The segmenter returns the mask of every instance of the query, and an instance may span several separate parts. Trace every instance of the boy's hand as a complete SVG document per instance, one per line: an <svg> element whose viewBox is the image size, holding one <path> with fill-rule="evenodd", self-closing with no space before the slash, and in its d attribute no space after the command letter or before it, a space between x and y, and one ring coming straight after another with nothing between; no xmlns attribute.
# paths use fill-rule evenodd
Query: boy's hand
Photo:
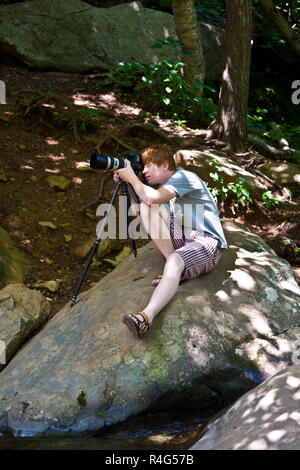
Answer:
<svg viewBox="0 0 300 470"><path fill-rule="evenodd" d="M118 182L118 177L120 177L123 181L128 182L130 183L133 179L135 176L135 174L131 166L131 164L129 160L125 158L125 162L126 166L124 168L120 169L114 171L114 181ZM115 178L116 176L116 180Z"/></svg>

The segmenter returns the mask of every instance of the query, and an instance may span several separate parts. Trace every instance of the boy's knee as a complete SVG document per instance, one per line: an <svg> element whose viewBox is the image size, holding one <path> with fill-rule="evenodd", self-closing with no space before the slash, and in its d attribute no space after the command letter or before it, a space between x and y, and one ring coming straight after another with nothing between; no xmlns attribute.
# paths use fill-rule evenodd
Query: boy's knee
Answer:
<svg viewBox="0 0 300 470"><path fill-rule="evenodd" d="M184 260L182 258L178 253L174 252L168 256L165 267L167 268L165 269L175 270L181 273L184 270L185 266Z"/></svg>

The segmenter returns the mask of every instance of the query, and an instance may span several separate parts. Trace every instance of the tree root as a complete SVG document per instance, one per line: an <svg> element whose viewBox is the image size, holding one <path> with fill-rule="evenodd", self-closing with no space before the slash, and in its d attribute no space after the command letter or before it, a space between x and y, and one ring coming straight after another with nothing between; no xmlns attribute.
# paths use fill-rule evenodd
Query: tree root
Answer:
<svg viewBox="0 0 300 470"><path fill-rule="evenodd" d="M125 127L124 134L129 134L135 129L144 131L149 132L149 131L154 133L161 138L165 140L169 140L167 134L166 136L165 132L160 129L156 128L154 125L147 123L146 124L140 123L132 123L134 124L130 124Z"/></svg>
<svg viewBox="0 0 300 470"><path fill-rule="evenodd" d="M100 187L97 199L85 205L76 211L79 213L82 212L89 207L94 205L98 203L99 201L104 200L104 201L106 200L103 196L104 186L107 180L111 177L111 173L108 173L102 178L100 183Z"/></svg>
<svg viewBox="0 0 300 470"><path fill-rule="evenodd" d="M280 160L284 159L286 160L290 160L294 159L295 155L297 152L293 149L285 150L276 148L268 144L264 141L258 137L250 134L248 136L248 143L252 146L250 147L254 149L263 155L274 160Z"/></svg>
<svg viewBox="0 0 300 470"><path fill-rule="evenodd" d="M78 110L71 100L68 99L61 96L56 93L52 92L43 93L38 90L30 89L24 89L16 93L17 101L19 106L25 106L26 108L23 115L26 116L35 108L39 107L44 103L51 101L55 101L59 103L68 109L67 116L66 120L72 129L75 140L81 142L78 130ZM33 95L30 97L22 100L22 95Z"/></svg>
<svg viewBox="0 0 300 470"><path fill-rule="evenodd" d="M104 137L104 138L99 141L95 148L99 153L101 151L101 147L110 140L114 140L118 144L126 149L130 151L132 151L132 147L131 147L124 142L112 132L108 132Z"/></svg>

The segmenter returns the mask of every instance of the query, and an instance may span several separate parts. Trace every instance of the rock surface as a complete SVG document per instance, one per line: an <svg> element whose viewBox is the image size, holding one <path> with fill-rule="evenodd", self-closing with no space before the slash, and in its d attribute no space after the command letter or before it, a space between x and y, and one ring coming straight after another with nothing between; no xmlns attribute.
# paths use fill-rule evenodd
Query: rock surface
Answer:
<svg viewBox="0 0 300 470"><path fill-rule="evenodd" d="M47 318L50 312L50 305L40 292L28 289L24 284L10 284L0 291L0 340L4 342L6 351L6 361L9 361L10 359L24 342Z"/></svg>
<svg viewBox="0 0 300 470"><path fill-rule="evenodd" d="M29 260L15 247L12 240L7 231L0 227L0 289L4 287L8 283L23 283L24 275L29 268L30 264Z"/></svg>
<svg viewBox="0 0 300 470"><path fill-rule="evenodd" d="M175 156L177 163L183 166L187 166L188 170L193 171L212 187L219 187L218 181L214 181L209 174L215 172L215 166L210 164L215 161L218 167L218 173L223 179L225 183L238 183L243 180L252 193L258 196L268 189L264 184L259 181L256 176L240 167L235 161L214 150L213 152L209 149L204 151L192 150L181 150L176 152Z"/></svg>
<svg viewBox="0 0 300 470"><path fill-rule="evenodd" d="M131 255L113 271L91 289L81 294L72 309L67 305L18 353L0 374L0 431L9 429L17 435L76 433L98 430L104 426L119 422L146 409L164 409L181 403L199 409L227 404L271 376L290 365L295 341L300 338L300 289L296 282L290 265L279 257L258 237L232 221L226 219L223 224L229 247L223 254L217 270L180 285L173 300L156 318L149 335L142 340L135 339L121 320L123 313L141 310L153 291L151 280L163 268L163 259L151 242L140 250L136 259Z"/></svg>
<svg viewBox="0 0 300 470"><path fill-rule="evenodd" d="M259 166L258 169L268 176L273 180L283 187L290 189L294 197L299 197L300 193L300 166L292 163L282 162L276 162L272 162L266 163Z"/></svg>
<svg viewBox="0 0 300 470"><path fill-rule="evenodd" d="M79 0L72 0L67 2L63 0L37 0L29 2L0 6L0 43L3 50L17 57L28 65L44 69L56 69L64 71L80 72L114 68L119 62L136 60L146 64L161 59L178 61L178 52L176 48L167 45L160 49L150 49L157 39L176 38L175 27L172 15L144 7L137 1L108 8L97 8ZM200 26L206 60L207 78L214 79L220 78L223 64L223 55L224 33L219 31L213 25L202 24Z"/></svg>
<svg viewBox="0 0 300 470"><path fill-rule="evenodd" d="M300 362L281 371L259 386L245 394L223 415L210 425L204 436L195 444L191 448L191 450L300 450L300 411L299 407L300 397Z"/></svg>

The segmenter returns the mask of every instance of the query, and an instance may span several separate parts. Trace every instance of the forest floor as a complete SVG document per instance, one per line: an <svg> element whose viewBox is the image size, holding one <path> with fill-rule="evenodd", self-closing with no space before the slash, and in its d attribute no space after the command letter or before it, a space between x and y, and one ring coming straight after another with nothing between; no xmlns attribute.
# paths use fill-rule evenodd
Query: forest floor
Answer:
<svg viewBox="0 0 300 470"><path fill-rule="evenodd" d="M0 105L0 197L1 203L0 226L7 230L17 247L24 252L32 264L25 277L25 284L32 288L35 283L60 279L56 292L43 288L39 289L52 304L52 316L69 302L80 279L88 258L88 250L80 256L74 254L74 248L87 245L91 248L96 238L96 228L98 221L96 210L100 202L110 202L115 186L112 176L106 178L103 193L104 199L84 209L83 208L97 199L102 178L109 172L90 170L89 165L90 156L96 149L105 155L122 158L127 150L140 151L150 144L168 143L174 151L181 149L203 150L207 147L195 129L191 130L174 125L170 121L159 119L146 123L139 115L141 108L124 104L116 97L111 86L105 82L105 75L79 74L36 71L14 64L2 69L0 79L6 83L7 95L7 105ZM250 211L235 205L221 209L221 216L231 217L244 224L270 244L280 256L287 259L294 268L299 280L300 256L295 248L299 231L299 212L300 200L294 200L280 205L273 210L257 205ZM99 260L90 266L81 291L86 290L114 268L108 261ZM55 190L48 185L47 178L54 175L64 177L71 183L67 190ZM121 240L109 256L113 258L126 245L131 247L131 240ZM51 222L56 228L40 225L39 222ZM149 241L141 240L136 243L138 248ZM98 110L94 115L88 110Z"/></svg>

